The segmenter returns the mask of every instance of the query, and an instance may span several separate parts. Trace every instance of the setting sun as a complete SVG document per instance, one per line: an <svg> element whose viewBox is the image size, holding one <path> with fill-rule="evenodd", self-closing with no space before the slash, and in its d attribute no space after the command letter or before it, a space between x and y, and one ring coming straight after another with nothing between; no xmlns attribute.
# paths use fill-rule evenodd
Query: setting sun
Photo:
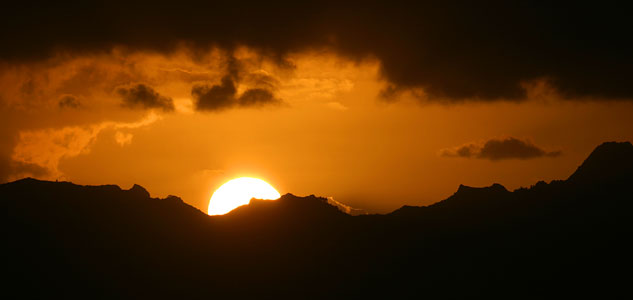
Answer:
<svg viewBox="0 0 633 300"><path fill-rule="evenodd" d="M249 203L249 201L253 198L268 200L274 200L280 198L279 192L269 184L261 179L246 177L242 177L228 181L215 191L210 200L208 211L208 215L220 215L225 214L238 207Z"/></svg>

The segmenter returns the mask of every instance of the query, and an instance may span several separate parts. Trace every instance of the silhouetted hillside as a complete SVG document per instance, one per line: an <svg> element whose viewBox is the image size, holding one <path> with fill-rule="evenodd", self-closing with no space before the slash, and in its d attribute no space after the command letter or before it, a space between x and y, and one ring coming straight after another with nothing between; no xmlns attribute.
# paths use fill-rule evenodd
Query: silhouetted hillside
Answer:
<svg viewBox="0 0 633 300"><path fill-rule="evenodd" d="M577 170L568 179L568 181L580 184L585 184L607 183L618 180L625 180L630 179L633 174L633 145L629 142L618 143L616 142L608 142L602 144L596 148Z"/></svg>
<svg viewBox="0 0 633 300"><path fill-rule="evenodd" d="M407 296L440 298L485 296L511 298L542 298L596 295L602 298L628 292L631 248L628 243L633 219L633 147L629 142L601 144L567 181L537 182L533 187L509 191L499 184L483 188L460 186L455 194L440 202L424 207L405 206L389 214L350 216L328 203L327 199L313 196L302 197L286 194L276 201L256 200L223 216L210 217L173 196L163 199L152 198L144 188L135 185L128 191L115 186L87 186L27 179L0 185L0 200L6 275L4 293L38 297L107 298L192 298L233 297L284 298L402 297Z"/></svg>

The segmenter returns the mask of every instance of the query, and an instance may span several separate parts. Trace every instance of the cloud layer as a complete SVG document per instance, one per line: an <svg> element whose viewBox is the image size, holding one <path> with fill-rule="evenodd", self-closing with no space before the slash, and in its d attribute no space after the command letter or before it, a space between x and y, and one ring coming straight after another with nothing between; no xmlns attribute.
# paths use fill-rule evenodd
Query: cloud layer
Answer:
<svg viewBox="0 0 633 300"><path fill-rule="evenodd" d="M141 83L131 85L118 87L115 92L122 98L122 104L124 107L150 109L157 108L167 112L174 110L173 100L171 98L161 95L148 85Z"/></svg>
<svg viewBox="0 0 633 300"><path fill-rule="evenodd" d="M458 157L469 158L486 159L494 161L508 159L529 159L541 157L556 157L561 155L562 151L547 151L527 140L522 140L512 137L498 139L494 138L481 143L470 143L457 147L444 149L440 150L440 155L444 157Z"/></svg>
<svg viewBox="0 0 633 300"><path fill-rule="evenodd" d="M168 52L184 45L194 51L207 51L215 46L230 51L243 44L283 63L286 54L305 50L327 48L343 56L356 60L373 57L381 62L383 76L389 83L388 94L392 95L404 90L424 89L420 97L447 101L468 100L525 99L524 85L544 79L567 98L618 99L633 99L633 85L622 83L633 82L633 42L628 10L606 2L569 5L565 3L497 1L482 3L467 1L442 1L366 3L324 1L226 2L183 1L177 5L156 3L150 5L127 1L114 1L98 4L88 2L68 3L40 2L35 10L30 4L18 1L5 5L4 10L10 13L0 20L0 61L11 62L42 59L60 51L66 53L98 53L119 46L132 50Z"/></svg>

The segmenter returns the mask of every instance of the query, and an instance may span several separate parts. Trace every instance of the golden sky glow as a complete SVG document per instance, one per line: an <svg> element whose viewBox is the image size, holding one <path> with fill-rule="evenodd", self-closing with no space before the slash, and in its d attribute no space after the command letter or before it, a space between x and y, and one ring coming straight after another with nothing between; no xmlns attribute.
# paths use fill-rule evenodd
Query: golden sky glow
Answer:
<svg viewBox="0 0 633 300"><path fill-rule="evenodd" d="M124 187L139 183L156 196L179 195L188 203L204 211L215 188L233 178L246 176L265 179L280 190L300 195L314 194L335 199L344 204L370 211L385 212L405 204L424 205L438 201L452 194L459 184L482 186L497 182L511 189L533 184L537 181L567 178L597 144L611 140L633 140L633 104L629 102L599 101L570 101L562 98L544 82L525 83L529 99L522 101L444 103L440 101L424 101L424 89L410 90L387 100L380 96L388 84L380 73L381 63L375 59L349 60L327 51L304 51L289 56L285 65L274 62L244 47L232 55L239 65L234 95L237 99L253 89L271 91L276 100L271 105L227 106L215 111L197 111L191 89L196 84L220 84L225 72L228 58L219 49L202 56L194 56L185 49L168 54L114 50L110 53L70 57L58 56L43 62L8 65L0 71L0 111L4 127L0 132L3 154L14 164L5 181L33 175L38 178L67 180L82 184L118 184ZM548 154L560 151L561 155L497 160L480 157L450 157L441 154L467 144L480 150L489 140L503 140L511 137L525 141ZM120 90L133 88L138 82L151 87L156 94L173 99L173 109L158 106L144 107L122 102Z"/></svg>
<svg viewBox="0 0 633 300"><path fill-rule="evenodd" d="M24 298L60 295L103 295L110 298L242 298L308 295L312 298L329 298L333 295L397 298L454 294L454 298L476 295L626 294L616 287L628 287L620 273L633 250L624 246L633 221L633 29L630 10L611 2L501 1L295 1L4 1L0 21L0 197L7 264L8 285Z"/></svg>

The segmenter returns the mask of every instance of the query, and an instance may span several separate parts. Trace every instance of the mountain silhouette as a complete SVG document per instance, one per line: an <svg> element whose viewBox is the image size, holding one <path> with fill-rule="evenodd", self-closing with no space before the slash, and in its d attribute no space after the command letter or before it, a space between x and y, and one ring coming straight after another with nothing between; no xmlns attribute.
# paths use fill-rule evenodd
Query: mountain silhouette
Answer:
<svg viewBox="0 0 633 300"><path fill-rule="evenodd" d="M602 144L596 148L576 171L568 179L568 181L581 184L584 183L608 183L609 181L626 180L631 178L633 170L633 145L629 142L608 142Z"/></svg>
<svg viewBox="0 0 633 300"><path fill-rule="evenodd" d="M147 190L137 184L127 191L113 185L83 186L65 182L49 182L29 178L0 185L0 197L5 275L3 294L26 298L62 297L69 298L323 298L402 297L464 298L468 297L541 298L587 296L608 297L628 293L631 263L629 241L633 219L633 145L612 142L599 145L567 180L537 183L530 187L509 191L499 184L481 188L462 186L447 199L425 207L404 206L389 214L350 216L323 198L313 196L303 197L287 194L275 201L255 199L223 216L209 216L185 203L179 197L151 198Z"/></svg>

